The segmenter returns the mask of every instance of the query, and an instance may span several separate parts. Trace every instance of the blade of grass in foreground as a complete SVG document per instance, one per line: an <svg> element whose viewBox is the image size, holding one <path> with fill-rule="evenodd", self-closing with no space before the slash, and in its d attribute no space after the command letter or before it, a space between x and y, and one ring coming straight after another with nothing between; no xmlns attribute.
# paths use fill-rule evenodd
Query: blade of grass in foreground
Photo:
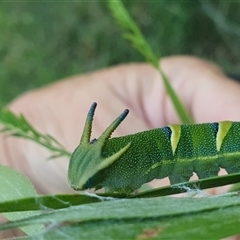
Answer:
<svg viewBox="0 0 240 240"><path fill-rule="evenodd" d="M164 187L153 189L136 194L132 194L129 198L142 198L157 197L175 194L183 193L185 192L198 191L210 188L223 186L240 182L240 173L234 173L236 174L232 174L221 176L211 177L213 178L200 179L193 181L187 182L171 185Z"/></svg>

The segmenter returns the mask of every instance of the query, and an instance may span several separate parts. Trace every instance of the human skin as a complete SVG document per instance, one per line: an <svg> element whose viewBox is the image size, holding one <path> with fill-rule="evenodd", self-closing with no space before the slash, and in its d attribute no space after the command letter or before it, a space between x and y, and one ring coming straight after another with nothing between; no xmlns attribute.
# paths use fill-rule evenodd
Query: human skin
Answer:
<svg viewBox="0 0 240 240"><path fill-rule="evenodd" d="M121 136L167 125L180 122L169 98L166 93L158 73L149 64L141 63L132 63L105 69L91 73L77 76L62 80L39 89L28 92L15 99L8 107L16 113L22 113L33 126L43 133L49 133L65 146L68 151L72 152L79 142L88 110L93 101L98 103L93 124L92 138L97 138L124 109L128 108L131 112L114 133L113 136ZM164 72L169 78L172 85L193 117L196 123L221 121L225 120L240 121L240 85L227 77L217 66L212 63L188 56L174 56L163 59L161 63ZM67 176L68 158L62 158L46 161L51 154L48 150L28 140L11 137L6 138L6 134L0 134L0 163L14 168L28 176L35 186L38 192L42 194L47 194L73 192L68 185ZM164 180L159 184L165 184Z"/></svg>

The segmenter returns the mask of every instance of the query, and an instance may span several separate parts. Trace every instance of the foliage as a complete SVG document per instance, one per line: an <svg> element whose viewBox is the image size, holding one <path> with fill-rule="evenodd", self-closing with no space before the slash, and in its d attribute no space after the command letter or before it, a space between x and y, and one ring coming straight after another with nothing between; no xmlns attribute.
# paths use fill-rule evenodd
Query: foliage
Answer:
<svg viewBox="0 0 240 240"><path fill-rule="evenodd" d="M23 115L18 116L11 112L11 111L3 109L0 109L0 123L2 123L4 127L0 130L3 132L10 132L13 136L18 137L19 137L31 140L47 148L52 151L55 155L51 156L50 159L62 156L66 155L64 156L70 157L71 153L67 152L64 148L58 141L48 134L43 134L38 131L27 121Z"/></svg>
<svg viewBox="0 0 240 240"><path fill-rule="evenodd" d="M12 211L9 212L6 202L13 200L30 197L36 197L37 194L33 186L29 180L25 176L10 168L5 166L0 166L0 206L1 202L6 209L1 209L4 213L3 215L8 219L12 221L33 216L40 214L40 211L33 211L33 209L28 209L28 211L20 212L16 211L16 208ZM39 224L27 226L20 227L26 234L31 235L38 233L42 228L43 230L43 225Z"/></svg>
<svg viewBox="0 0 240 240"><path fill-rule="evenodd" d="M33 187L25 177L8 168L0 166L0 212L4 212L7 217L11 220L19 218L19 212L22 219L0 225L0 230L20 228L29 235L20 239L115 239L119 238L126 239L144 239L148 238L163 239L168 238L173 239L180 238L184 239L203 238L219 239L240 233L239 226L240 200L237 192L221 196L198 198L179 198L165 197L149 199L143 199L143 197L154 197L186 191L191 193L194 186L209 187L222 185L237 182L240 174L235 174L187 183L175 186L170 186L160 189L156 189L126 197L115 195L110 196L105 194L65 195L37 196ZM23 116L16 116L10 112L2 109L0 113L0 120L4 127L4 131L8 131L13 135L30 139L52 150L54 154L70 156L68 152L54 139L50 136L41 134L30 125ZM19 26L26 30L28 26L37 24L30 14L24 11L25 6L39 14L44 14L49 17L48 11L43 2L33 4L23 3L14 5L13 13L19 6L23 14L20 23L17 17L7 24L14 27ZM61 28L68 33L67 37L56 27L57 36L65 36L64 42L70 45L69 36L76 42L74 46L85 48L77 41L79 32L72 23L76 20L74 14L72 18L60 20L66 24L61 24ZM55 72L51 77L50 70L46 71L45 64L53 69L59 64L66 63L64 56L57 63L49 59L50 64L41 60L50 55L45 55L39 50L40 55L38 59L43 72L39 73L38 77L47 79L60 78ZM148 7L154 9L153 13L162 16L156 8L149 2L136 5L126 2L127 6L136 11L142 8L140 21L143 25L147 16L142 7ZM83 11L87 5L81 5L81 11L78 4L74 3L70 6L73 12L79 12L77 26L90 16ZM71 69L69 62L65 68L60 68L60 74L67 75L79 71L79 64L75 64ZM94 44L104 42L105 38L101 36L96 41L84 36L87 40L85 46L92 50L94 60ZM170 11L179 11L174 6L181 5L175 3L162 1L168 6L165 10L162 3L158 4L163 8L162 13L168 16L170 12L165 13L166 9ZM40 32L36 36L29 30L30 37L33 41L40 39L39 47L48 38ZM16 47L14 54L15 58L10 66L15 70L14 63L23 64L18 61L23 50ZM102 12L95 7L94 16L98 16L101 20L98 24L106 26L105 19L101 18ZM56 37L53 41L46 46L50 51L56 51L54 44L61 45ZM184 12L178 12L179 19L184 22L188 19ZM79 56L79 49L74 49L70 55L76 60ZM110 53L115 46L113 38L108 36L111 42L108 46ZM103 58L106 63L115 63L113 59L109 60L108 51ZM58 8L68 13L69 9L62 8L66 4L57 2ZM1 34L0 41L8 42L8 34ZM168 34L163 34L164 37L168 36L169 46L175 46ZM188 2L181 4L187 8L193 10ZM31 65L29 76L33 79L33 69ZM29 53L30 59L34 59L36 54ZM21 42L22 38L16 33L17 41ZM5 16L4 10L0 10L0 16ZM12 77L17 76L17 71L13 71ZM134 41L134 36L130 34L130 38L130 41ZM68 55L64 48L61 54ZM8 44L14 45L15 38ZM183 53L178 49L173 53ZM161 28L157 26L159 32L163 33ZM130 50L133 57L138 56ZM87 25L80 27L88 30ZM3 4L4 8L8 8L8 4ZM43 7L44 11L39 11L39 7ZM58 14L58 19L63 16L63 14ZM0 71L3 77L6 72ZM0 86L6 87L1 81ZM28 217L30 212L34 216ZM173 20L168 18L170 24ZM180 33L184 28L179 28ZM92 7L97 5L91 3ZM204 6L209 8L209 4ZM52 29L48 29L50 34ZM32 48L37 47L33 44ZM93 35L97 32L93 31Z"/></svg>

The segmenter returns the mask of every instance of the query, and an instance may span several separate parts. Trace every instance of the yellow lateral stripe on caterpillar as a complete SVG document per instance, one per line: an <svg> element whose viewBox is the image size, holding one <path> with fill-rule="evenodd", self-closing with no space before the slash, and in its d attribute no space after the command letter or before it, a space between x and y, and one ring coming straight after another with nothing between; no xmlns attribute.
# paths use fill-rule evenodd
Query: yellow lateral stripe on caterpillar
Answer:
<svg viewBox="0 0 240 240"><path fill-rule="evenodd" d="M181 134L181 129L180 125L178 125L174 124L176 125L171 125L167 126L171 129L172 132L171 137L171 143L173 155L174 155L178 145Z"/></svg>
<svg viewBox="0 0 240 240"><path fill-rule="evenodd" d="M240 171L240 123L227 121L222 122L195 124L172 125L138 133L115 138L110 138L112 133L127 116L128 110L124 111L106 130L97 140L90 141L90 135L92 126L93 117L97 103L93 103L89 111L79 146L75 150L72 155L69 163L68 174L68 179L71 186L76 190L82 190L90 188L104 188L108 191L126 193L130 193L139 188L143 184L155 179L161 179L169 176L171 184L189 181L194 171L200 178L217 176L220 168L224 168L229 173L235 173Z"/></svg>
<svg viewBox="0 0 240 240"><path fill-rule="evenodd" d="M216 139L216 143L217 151L220 151L221 147L222 144L224 139L232 125L233 124L229 121L225 121L223 122L219 122L219 127L218 127L219 129L217 133Z"/></svg>

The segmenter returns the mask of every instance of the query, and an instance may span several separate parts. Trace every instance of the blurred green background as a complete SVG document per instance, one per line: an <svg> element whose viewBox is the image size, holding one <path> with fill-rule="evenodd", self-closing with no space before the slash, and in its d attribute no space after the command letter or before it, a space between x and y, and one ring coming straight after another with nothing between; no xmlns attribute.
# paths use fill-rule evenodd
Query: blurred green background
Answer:
<svg viewBox="0 0 240 240"><path fill-rule="evenodd" d="M60 79L69 76L90 71L125 62L144 61L143 57L138 54L121 36L121 31L113 19L105 1L100 1L50 2L0 2L0 105L2 106L21 93L28 90ZM236 74L240 73L240 2L232 1L152 1L123 1L125 5L141 29L156 52L161 52L162 56L177 54L189 54L205 58L213 61L220 65L227 73Z"/></svg>

